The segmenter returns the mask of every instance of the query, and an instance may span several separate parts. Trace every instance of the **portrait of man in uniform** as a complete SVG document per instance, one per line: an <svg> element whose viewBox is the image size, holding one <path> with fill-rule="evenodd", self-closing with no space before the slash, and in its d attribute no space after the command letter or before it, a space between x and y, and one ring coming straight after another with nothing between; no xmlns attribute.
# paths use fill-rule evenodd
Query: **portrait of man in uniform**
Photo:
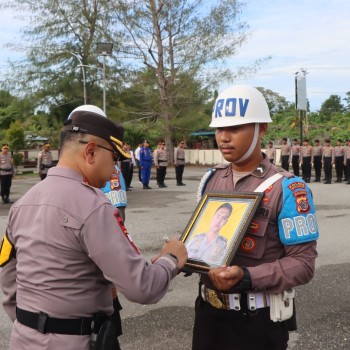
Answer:
<svg viewBox="0 0 350 350"><path fill-rule="evenodd" d="M219 206L211 220L209 228L206 233L201 233L196 235L186 246L188 253L188 257L190 258L202 260L214 263L219 263L226 250L227 244L227 238L219 234L221 229L228 221L233 209L231 203L225 203Z"/></svg>
<svg viewBox="0 0 350 350"><path fill-rule="evenodd" d="M250 198L231 196L218 197L209 195L206 199L199 204L190 221L181 239L185 244L188 252L189 266L193 263L195 265L199 264L205 267L221 266L223 264L229 264L245 232L250 219L252 210L257 194Z"/></svg>

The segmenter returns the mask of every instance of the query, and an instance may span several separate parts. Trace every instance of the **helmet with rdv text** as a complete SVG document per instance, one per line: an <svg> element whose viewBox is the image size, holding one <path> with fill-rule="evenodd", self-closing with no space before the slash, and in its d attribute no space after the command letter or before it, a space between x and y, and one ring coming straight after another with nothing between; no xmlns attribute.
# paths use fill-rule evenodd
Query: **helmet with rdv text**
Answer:
<svg viewBox="0 0 350 350"><path fill-rule="evenodd" d="M215 102L212 113L212 120L209 126L214 128L235 126L252 123L268 123L272 122L267 102L261 92L252 86L244 85L235 85L226 89L220 93Z"/></svg>

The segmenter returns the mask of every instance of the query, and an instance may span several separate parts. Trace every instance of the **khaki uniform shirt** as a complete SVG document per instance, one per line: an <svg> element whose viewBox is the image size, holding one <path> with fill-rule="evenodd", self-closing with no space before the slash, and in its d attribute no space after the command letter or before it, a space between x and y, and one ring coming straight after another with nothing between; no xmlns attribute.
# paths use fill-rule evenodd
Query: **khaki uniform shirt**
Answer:
<svg viewBox="0 0 350 350"><path fill-rule="evenodd" d="M177 165L185 165L185 150L183 148L179 147L175 149L174 154L174 164Z"/></svg>
<svg viewBox="0 0 350 350"><path fill-rule="evenodd" d="M291 148L291 156L295 156L300 155L300 145L293 145Z"/></svg>
<svg viewBox="0 0 350 350"><path fill-rule="evenodd" d="M281 146L281 156L285 156L288 155L289 157L290 151L290 146L287 144L284 145L283 143Z"/></svg>
<svg viewBox="0 0 350 350"><path fill-rule="evenodd" d="M267 154L268 159L273 160L273 162L275 162L276 154L276 149L273 147L267 147L265 151L266 156Z"/></svg>
<svg viewBox="0 0 350 350"><path fill-rule="evenodd" d="M1 153L0 156L0 175L12 175L14 174L14 170L13 159L10 153L5 154Z"/></svg>
<svg viewBox="0 0 350 350"><path fill-rule="evenodd" d="M313 147L310 145L306 145L308 146L301 146L300 148L300 152L301 160L306 157L311 157L312 155L312 151Z"/></svg>
<svg viewBox="0 0 350 350"><path fill-rule="evenodd" d="M165 166L165 168L168 164L168 160L167 151L164 149L156 149L153 155L154 159L154 162L155 166Z"/></svg>
<svg viewBox="0 0 350 350"><path fill-rule="evenodd" d="M192 259L202 260L208 263L213 264L218 264L224 256L225 250L226 250L227 240L225 237L219 235L215 239L208 243L206 232L201 234L197 235L191 240L186 247L188 252L188 257Z"/></svg>
<svg viewBox="0 0 350 350"><path fill-rule="evenodd" d="M53 159L53 157L51 151L47 151L43 150L38 154L38 158L37 165L39 174L47 174L49 168L52 167Z"/></svg>
<svg viewBox="0 0 350 350"><path fill-rule="evenodd" d="M251 275L252 291L263 291L273 293L278 293L305 283L309 282L314 273L315 265L315 260L317 256L316 241L300 244L284 246L280 241L278 226L278 216L282 207L282 178L265 191L263 199L253 219L250 227L244 237L231 264L247 267ZM273 165L266 157L255 171L239 180L234 187L232 169L230 165L219 166L207 185L205 191L209 193L229 193L253 191L268 178L279 172L290 178L292 174ZM201 278L204 284L211 288L215 289L207 276L203 274Z"/></svg>
<svg viewBox="0 0 350 350"><path fill-rule="evenodd" d="M334 153L335 157L344 157L345 147L343 146L335 146L334 149Z"/></svg>
<svg viewBox="0 0 350 350"><path fill-rule="evenodd" d="M131 301L143 304L155 303L163 297L167 291L171 279L177 275L177 265L174 259L167 255L160 257L154 264L148 263L133 244L126 231L122 227L114 208L101 191L84 183L81 175L68 168L54 167L49 170L47 178L33 187L11 207L8 220L7 235L17 251L16 259L11 260L1 270L1 284L4 294L3 304L6 312L14 320L16 307L36 313L43 312L54 318L71 318L90 317L98 311L110 315L113 311L111 289L113 285ZM43 334L15 322L11 339L12 349L44 350L61 349L88 350L88 336L76 336Z"/></svg>
<svg viewBox="0 0 350 350"><path fill-rule="evenodd" d="M323 148L322 161L325 157L330 158L332 158L332 163L334 163L335 158L334 147L332 146L324 146Z"/></svg>

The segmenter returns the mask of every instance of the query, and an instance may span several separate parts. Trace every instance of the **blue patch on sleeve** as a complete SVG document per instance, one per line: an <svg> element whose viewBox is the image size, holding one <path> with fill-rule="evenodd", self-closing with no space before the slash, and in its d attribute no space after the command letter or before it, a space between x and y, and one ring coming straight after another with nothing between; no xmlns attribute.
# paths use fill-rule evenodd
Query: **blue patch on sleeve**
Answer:
<svg viewBox="0 0 350 350"><path fill-rule="evenodd" d="M278 219L279 233L281 241L284 245L291 245L309 242L318 239L319 235L315 209L310 189L303 180L297 177L288 179L286 178L282 181L283 197L283 202L281 211Z"/></svg>

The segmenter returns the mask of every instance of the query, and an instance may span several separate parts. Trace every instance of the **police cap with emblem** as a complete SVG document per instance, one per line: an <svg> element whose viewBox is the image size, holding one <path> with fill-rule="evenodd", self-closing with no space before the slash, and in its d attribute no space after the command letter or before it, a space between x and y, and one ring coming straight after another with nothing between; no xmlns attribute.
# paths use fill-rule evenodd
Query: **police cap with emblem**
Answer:
<svg viewBox="0 0 350 350"><path fill-rule="evenodd" d="M130 155L122 150L124 129L121 125L115 123L107 118L104 112L98 107L91 105L83 105L73 110L64 124L63 131L67 131L92 135L99 137L107 141L120 156L119 160L124 160L132 157Z"/></svg>

